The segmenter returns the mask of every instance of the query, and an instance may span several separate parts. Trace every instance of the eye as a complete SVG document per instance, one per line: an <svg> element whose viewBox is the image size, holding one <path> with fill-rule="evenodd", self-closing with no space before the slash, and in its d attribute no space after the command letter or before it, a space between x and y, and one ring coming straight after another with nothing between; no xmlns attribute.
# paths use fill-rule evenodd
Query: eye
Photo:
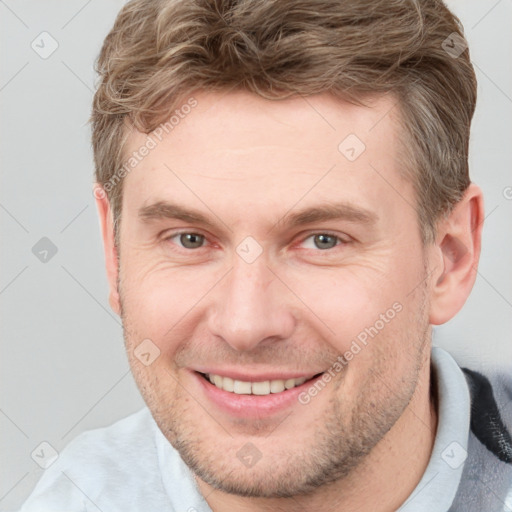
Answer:
<svg viewBox="0 0 512 512"><path fill-rule="evenodd" d="M177 238L179 241L178 245L180 245L186 249L196 249L201 248L205 240L205 236L197 233L182 232L184 233L177 233L165 239L171 241Z"/></svg>
<svg viewBox="0 0 512 512"><path fill-rule="evenodd" d="M326 233L318 233L310 236L304 239L302 243L307 249L320 249L322 250L331 249L344 242L337 236L332 234ZM313 242L308 242L310 240Z"/></svg>

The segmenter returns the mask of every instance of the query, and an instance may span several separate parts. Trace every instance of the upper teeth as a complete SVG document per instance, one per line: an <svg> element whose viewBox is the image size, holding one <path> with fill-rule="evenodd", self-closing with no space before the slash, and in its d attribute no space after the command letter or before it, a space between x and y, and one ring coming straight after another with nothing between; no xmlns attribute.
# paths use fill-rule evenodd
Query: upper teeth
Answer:
<svg viewBox="0 0 512 512"><path fill-rule="evenodd" d="M283 391L303 384L307 379L306 377L288 379L286 380L275 380L254 382L235 380L228 377L223 377L219 375L209 374L207 376L211 383L217 387L226 391L241 394L267 395L271 393L278 393Z"/></svg>

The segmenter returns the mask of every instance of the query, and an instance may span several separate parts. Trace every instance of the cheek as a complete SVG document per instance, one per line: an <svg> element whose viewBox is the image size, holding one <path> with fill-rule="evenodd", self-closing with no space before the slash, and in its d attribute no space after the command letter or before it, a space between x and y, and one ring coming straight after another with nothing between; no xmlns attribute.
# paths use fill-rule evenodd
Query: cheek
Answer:
<svg viewBox="0 0 512 512"><path fill-rule="evenodd" d="M343 269L335 269L330 273L317 273L309 276L308 282L301 281L303 298L333 331L326 334L326 339L335 350L342 355L349 365L344 380L344 389L357 391L377 372L380 385L384 379L390 386L397 373L408 373L416 366L417 356L428 320L417 315L424 300L424 290L418 285L425 277L421 257L412 257L397 265L397 255L388 254L389 258L382 258L380 264L353 265Z"/></svg>
<svg viewBox="0 0 512 512"><path fill-rule="evenodd" d="M169 346L169 342L178 338L183 325L188 321L189 317L197 315L202 299L207 291L213 288L219 278L211 269L183 268L175 269L169 268L164 265L148 266L131 264L126 266L123 270L120 291L124 318L138 338L148 338L155 341L162 351L172 351L173 347Z"/></svg>
<svg viewBox="0 0 512 512"><path fill-rule="evenodd" d="M294 276L289 277L294 284L294 291L307 308L306 313L319 327L327 340L340 352L349 350L353 340L358 339L363 342L387 331L391 332L392 324L398 325L397 319L400 315L408 291L407 280L403 273L381 268L367 266L355 268L318 269L305 273L296 272Z"/></svg>

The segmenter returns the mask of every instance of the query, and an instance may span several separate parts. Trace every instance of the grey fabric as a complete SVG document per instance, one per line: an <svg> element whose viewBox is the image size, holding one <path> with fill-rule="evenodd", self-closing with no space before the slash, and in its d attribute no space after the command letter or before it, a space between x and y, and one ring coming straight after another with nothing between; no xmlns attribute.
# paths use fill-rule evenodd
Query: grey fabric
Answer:
<svg viewBox="0 0 512 512"><path fill-rule="evenodd" d="M510 449L510 432L512 432L512 376L497 373L488 377L492 391L492 395L482 394L479 408L474 406L478 400L478 395L472 395L472 429L469 439L469 453L458 491L450 512L512 512L512 465L508 456ZM473 385L470 373L466 375L470 389ZM493 437L497 441L491 444L485 438ZM500 415L496 418L495 405ZM494 451L500 453L495 453L490 449L494 443Z"/></svg>

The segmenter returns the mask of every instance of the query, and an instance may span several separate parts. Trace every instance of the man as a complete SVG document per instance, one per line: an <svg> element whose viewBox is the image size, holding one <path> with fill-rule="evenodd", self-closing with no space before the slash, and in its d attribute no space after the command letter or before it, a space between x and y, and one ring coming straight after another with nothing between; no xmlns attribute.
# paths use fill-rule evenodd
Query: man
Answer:
<svg viewBox="0 0 512 512"><path fill-rule="evenodd" d="M440 1L268 1L135 0L125 4L104 44L97 66L101 79L94 101L92 120L97 187L95 191L103 234L111 306L122 318L126 347L134 377L148 407L110 427L83 434L73 441L45 474L22 510L217 511L502 511L512 483L510 420L503 405L512 397L511 383L459 368L447 352L431 346L432 326L448 322L463 306L475 281L484 213L481 190L469 180L467 157L470 125L476 99L476 80L459 22Z"/></svg>

